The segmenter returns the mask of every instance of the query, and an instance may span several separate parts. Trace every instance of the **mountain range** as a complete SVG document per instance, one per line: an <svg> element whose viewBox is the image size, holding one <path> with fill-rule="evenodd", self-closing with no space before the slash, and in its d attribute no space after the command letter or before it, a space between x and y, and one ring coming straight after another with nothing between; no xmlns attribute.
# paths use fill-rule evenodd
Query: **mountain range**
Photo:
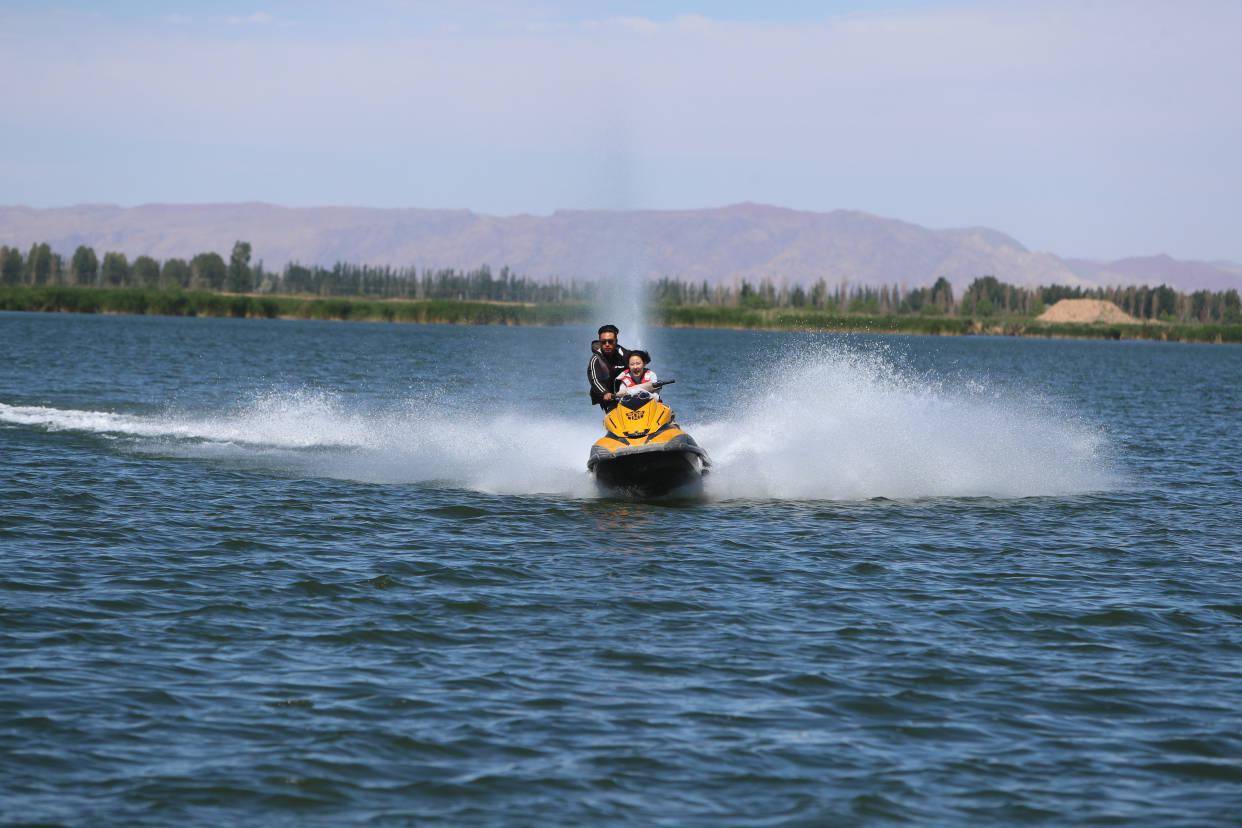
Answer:
<svg viewBox="0 0 1242 828"><path fill-rule="evenodd" d="M1068 258L1029 250L1009 235L987 228L936 229L856 211L811 212L751 203L706 209L670 210L562 210L549 215L490 216L466 210L335 207L292 208L262 203L191 205L151 204L128 208L111 205L84 205L62 208L0 207L0 243L25 249L46 240L56 252L68 257L79 244L128 254L188 258L207 250L227 255L237 239L251 242L254 257L271 270L290 262L330 265L337 261L435 269L507 265L524 276L584 280L671 276L714 284L769 279L777 283L882 284L929 285L943 275L959 290L978 276L990 274L1012 284L1116 285L1164 283L1181 290L1242 288L1242 265L1231 262L1178 261L1164 254L1106 262Z"/></svg>

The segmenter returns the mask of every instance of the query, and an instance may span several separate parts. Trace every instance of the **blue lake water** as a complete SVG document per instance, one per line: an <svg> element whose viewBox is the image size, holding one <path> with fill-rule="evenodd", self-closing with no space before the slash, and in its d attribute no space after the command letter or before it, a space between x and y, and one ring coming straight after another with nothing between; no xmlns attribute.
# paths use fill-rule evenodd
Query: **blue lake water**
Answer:
<svg viewBox="0 0 1242 828"><path fill-rule="evenodd" d="M654 330L644 336L679 419L716 460L701 498L644 502L597 493L584 468L601 419L585 398L589 330L0 314L0 823L139 824L867 824L892 821L955 824L1238 824L1242 796L1242 347L1169 344Z"/></svg>

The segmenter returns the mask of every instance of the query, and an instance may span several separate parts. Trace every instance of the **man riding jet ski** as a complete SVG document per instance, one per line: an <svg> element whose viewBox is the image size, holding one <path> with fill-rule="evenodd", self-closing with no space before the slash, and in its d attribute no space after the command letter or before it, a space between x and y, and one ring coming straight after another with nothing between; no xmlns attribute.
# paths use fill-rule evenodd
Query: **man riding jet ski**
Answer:
<svg viewBox="0 0 1242 828"><path fill-rule="evenodd" d="M618 379L617 404L604 419L606 434L593 444L587 466L601 486L629 491L644 496L657 496L698 484L710 466L710 460L704 450L676 423L673 411L659 399L658 389L675 381L658 381L654 373L646 369L649 359L644 351L630 351L630 369Z"/></svg>
<svg viewBox="0 0 1242 828"><path fill-rule="evenodd" d="M598 337L592 344L592 352L587 369L592 404L600 406L606 414L617 405L615 395L615 384L620 373L626 370L628 353L618 342L619 330L615 325L605 324L599 328Z"/></svg>

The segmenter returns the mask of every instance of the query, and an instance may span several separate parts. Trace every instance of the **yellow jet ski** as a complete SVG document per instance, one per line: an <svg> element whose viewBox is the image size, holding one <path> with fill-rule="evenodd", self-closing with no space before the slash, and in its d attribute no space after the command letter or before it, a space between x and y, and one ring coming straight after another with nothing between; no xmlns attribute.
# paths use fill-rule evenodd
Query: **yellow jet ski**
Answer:
<svg viewBox="0 0 1242 828"><path fill-rule="evenodd" d="M628 491L644 496L657 496L699 484L711 465L708 455L675 421L675 413L655 396L645 391L620 398L618 404L604 419L606 434L592 445L587 467L602 487ZM654 384L655 390L674 381L668 380Z"/></svg>

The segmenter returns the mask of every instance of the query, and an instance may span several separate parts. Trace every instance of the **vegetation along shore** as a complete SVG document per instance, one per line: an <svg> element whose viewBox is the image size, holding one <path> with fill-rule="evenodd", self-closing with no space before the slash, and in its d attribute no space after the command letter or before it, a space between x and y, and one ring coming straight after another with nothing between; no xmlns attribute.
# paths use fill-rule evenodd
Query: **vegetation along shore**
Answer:
<svg viewBox="0 0 1242 828"><path fill-rule="evenodd" d="M79 247L68 264L45 245L34 245L26 256L15 248L0 247L0 310L472 324L550 325L592 322L601 285L593 281L529 280L504 267L496 274L486 267L471 271L399 269L340 263L330 268L289 264L278 273L250 263L250 245L238 241L227 262L216 252L160 262L142 255L130 263L123 253L107 252L100 260L91 248ZM1180 292L1163 285L1095 288L1056 286L1023 288L986 276L975 280L959 298L944 278L929 287L831 285L821 278L809 287L760 284L713 285L664 279L650 285L651 321L668 326L954 335L976 334L1242 343L1242 307L1237 290ZM1115 322L1055 321L1057 314L1044 312L1062 299L1085 299L1116 305Z"/></svg>

